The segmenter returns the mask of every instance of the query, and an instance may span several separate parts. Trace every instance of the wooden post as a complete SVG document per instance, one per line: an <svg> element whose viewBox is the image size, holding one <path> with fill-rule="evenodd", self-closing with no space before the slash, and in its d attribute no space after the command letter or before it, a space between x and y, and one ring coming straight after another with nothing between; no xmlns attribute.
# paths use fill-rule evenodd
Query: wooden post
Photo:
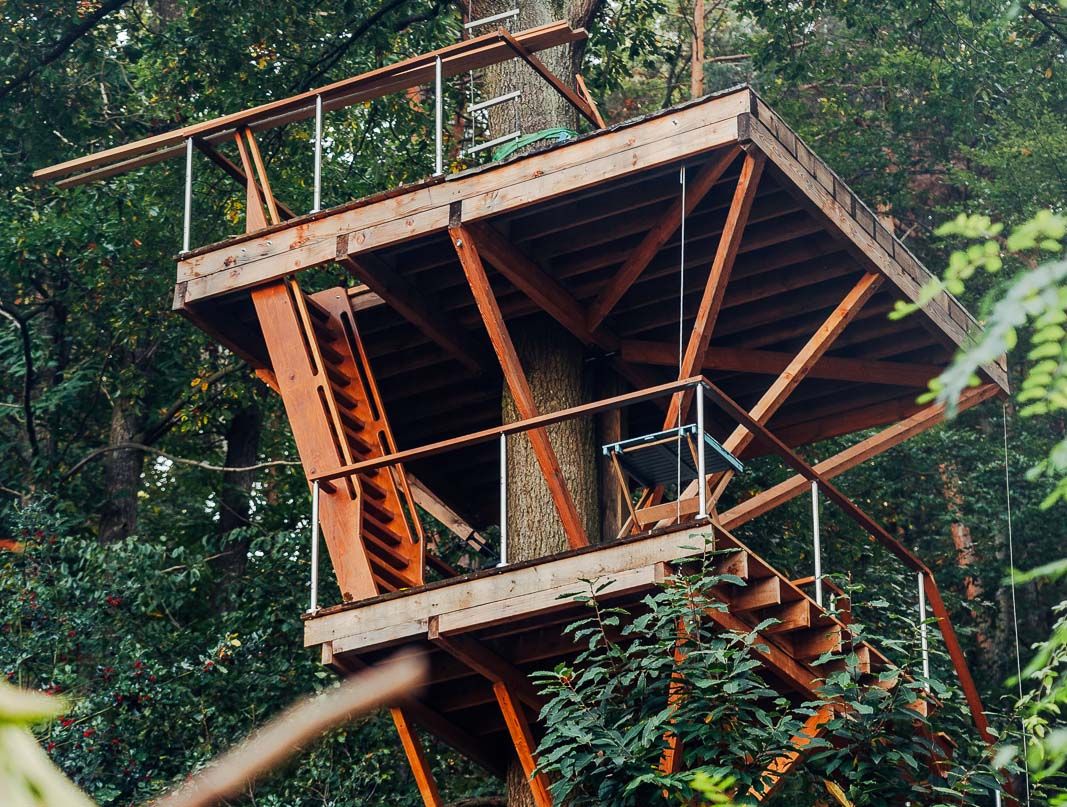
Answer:
<svg viewBox="0 0 1067 807"><path fill-rule="evenodd" d="M399 734L410 766L425 807L442 807L443 803L435 780L428 764L423 746L410 721L402 708L396 707L390 709L390 713Z"/></svg>
<svg viewBox="0 0 1067 807"><path fill-rule="evenodd" d="M460 224L449 227L450 236L468 281L519 414L524 420L538 415L532 392L488 280L481 258L467 229ZM589 544L580 515L568 490L557 458L546 431L542 429L535 429L528 432L536 458L560 516L569 545L574 549Z"/></svg>
<svg viewBox="0 0 1067 807"><path fill-rule="evenodd" d="M542 773L536 772L537 764L534 755L535 741L524 713L513 697L506 684L496 681L492 687L517 753L519 761L530 785L536 807L552 807L552 801L549 791L547 777Z"/></svg>

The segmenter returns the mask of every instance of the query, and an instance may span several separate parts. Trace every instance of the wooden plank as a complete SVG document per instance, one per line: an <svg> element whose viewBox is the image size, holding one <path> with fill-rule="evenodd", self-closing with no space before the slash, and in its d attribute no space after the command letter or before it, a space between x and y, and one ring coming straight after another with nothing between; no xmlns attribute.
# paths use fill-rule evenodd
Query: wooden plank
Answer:
<svg viewBox="0 0 1067 807"><path fill-rule="evenodd" d="M739 612L762 609L782 604L782 589L780 577L775 576L749 582L744 588L736 588L732 590L729 599L731 610Z"/></svg>
<svg viewBox="0 0 1067 807"><path fill-rule="evenodd" d="M942 371L943 367L937 365L838 357L824 355L809 369L807 377L812 378L923 388ZM787 369L795 355L787 352L711 345L705 354L702 369L778 375ZM677 367L677 345L639 340L621 340L619 347L623 361L669 367Z"/></svg>
<svg viewBox="0 0 1067 807"><path fill-rule="evenodd" d="M587 327L583 308L573 296L523 252L509 242L491 224L475 222L467 227L468 236L473 239L478 252L516 287L582 342L587 345L596 345L608 351L614 351L618 344L618 338L607 332L595 333Z"/></svg>
<svg viewBox="0 0 1067 807"><path fill-rule="evenodd" d="M678 377L689 377L701 364L714 328L737 253L740 246L756 191L762 174L765 158L761 153L746 153L725 226L717 247L703 295L678 373ZM664 429L676 425L692 395L684 392L673 397L664 420Z"/></svg>
<svg viewBox="0 0 1067 807"><path fill-rule="evenodd" d="M126 171L157 160L149 158L138 161L133 158L178 145L190 138L207 139L210 143L242 127L261 129L268 125L278 125L312 117L317 97L321 95L327 108L335 109L432 81L436 59L441 56L443 76L451 76L514 58L512 47L499 32L494 31L315 89L255 107L105 150L34 171L34 179L49 180L75 172L124 161ZM585 29L573 29L562 20L515 34L515 38L527 51L537 51L586 38Z"/></svg>
<svg viewBox="0 0 1067 807"><path fill-rule="evenodd" d="M401 740L402 744L425 807L443 807L443 802L425 754L424 748L403 708L394 707L389 710Z"/></svg>
<svg viewBox="0 0 1067 807"><path fill-rule="evenodd" d="M543 708L545 701L527 677L510 663L473 638L460 636L450 637L440 634L438 618L430 617L428 637L431 642L468 667L493 683L503 683L526 705L538 712Z"/></svg>
<svg viewBox="0 0 1067 807"><path fill-rule="evenodd" d="M600 112L597 104L587 87L584 78L581 73L576 73L575 79L580 93L589 106L595 118L595 123L598 128L605 128L606 124Z"/></svg>
<svg viewBox="0 0 1067 807"><path fill-rule="evenodd" d="M505 29L501 28L499 33L508 43L516 54L548 83L566 100L595 127L602 128L603 122L590 106L587 101L567 85L549 69L542 61Z"/></svg>
<svg viewBox="0 0 1067 807"><path fill-rule="evenodd" d="M449 229L451 239L463 268L520 417L531 418L539 415L533 395L487 278L484 267L474 242L466 228L461 225L454 225ZM541 428L527 432L539 465L562 522L571 549L589 544L580 515L567 487L556 455L546 431Z"/></svg>
<svg viewBox="0 0 1067 807"><path fill-rule="evenodd" d="M178 279L191 281L184 295L191 301L253 284L336 259L338 253L356 254L447 228L451 203L462 201L464 223L602 183L621 176L695 155L737 140L737 115L749 93L740 91L617 129L604 131L540 154L531 155L482 171L473 172L378 199L368 199L335 210L297 219L259 234L237 238L193 252L179 262Z"/></svg>
<svg viewBox="0 0 1067 807"><path fill-rule="evenodd" d="M722 150L700 169L692 181L692 187L687 187L684 211L680 187L677 199L669 205L667 209L616 273L601 290L588 312L588 329L595 331L672 235L679 229L681 218L690 215L734 161L740 150L734 145Z"/></svg>
<svg viewBox="0 0 1067 807"><path fill-rule="evenodd" d="M518 757L531 789L536 807L552 807L552 801L549 791L549 784L546 775L537 771L537 763L533 752L537 745L524 712L516 702L514 697L507 685L501 682L495 682L492 687L502 713Z"/></svg>
<svg viewBox="0 0 1067 807"><path fill-rule="evenodd" d="M935 404L852 446L815 465L813 469L825 478L831 479L881 454L904 441L943 422L945 411L943 405ZM789 479L755 495L721 514L720 520L725 529L732 530L810 490L810 481L798 473ZM964 411L998 394L999 388L991 383L964 392L958 404L959 411Z"/></svg>

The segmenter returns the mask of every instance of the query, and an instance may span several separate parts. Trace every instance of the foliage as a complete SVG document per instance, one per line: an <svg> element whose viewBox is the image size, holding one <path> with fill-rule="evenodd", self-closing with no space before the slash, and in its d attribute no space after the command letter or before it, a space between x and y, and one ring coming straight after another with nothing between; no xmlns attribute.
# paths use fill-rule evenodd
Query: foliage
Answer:
<svg viewBox="0 0 1067 807"><path fill-rule="evenodd" d="M682 569L653 594L646 596L637 615L601 602L595 587L575 598L589 606L589 615L567 626L567 633L582 650L573 663L536 674L549 701L541 712L547 728L538 751L542 769L553 778L553 796L572 805L644 805L664 793L672 803L686 804L717 790L728 790L737 803L754 803L753 793L771 784L767 766L791 750L806 721L832 705L834 712L825 722L825 733L811 740L801 773L791 772L781 799L789 803L816 798L829 784L856 806L910 800L979 804L996 785L980 742L971 735L939 769L941 776L927 776L933 759L944 755L933 743L934 727L914 710L927 685L946 706L940 719L954 726L954 736L966 738L949 685L914 675L915 643L900 638L870 640L900 650L902 667L881 672L876 683L860 672L858 655L827 655L816 662L830 667L817 699L796 704L768 686L761 671L762 631L776 622L771 618L743 633L721 630L709 613L727 610L714 588L745 585L740 578L722 571L725 553L705 547L703 555L674 565ZM660 770L670 735L678 737L685 756L684 770L675 774ZM909 636L915 637L915 624L900 619ZM858 642L863 638L864 626L857 625Z"/></svg>

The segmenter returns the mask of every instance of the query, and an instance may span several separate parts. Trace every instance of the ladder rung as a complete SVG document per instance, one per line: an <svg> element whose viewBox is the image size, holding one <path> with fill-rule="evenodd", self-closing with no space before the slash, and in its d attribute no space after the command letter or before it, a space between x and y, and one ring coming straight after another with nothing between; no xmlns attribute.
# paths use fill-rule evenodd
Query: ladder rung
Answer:
<svg viewBox="0 0 1067 807"><path fill-rule="evenodd" d="M359 429L364 428L365 424L351 412L358 407L359 402L347 394L340 390L334 389L334 395L337 400L345 409L349 410L349 414L359 422Z"/></svg>
<svg viewBox="0 0 1067 807"><path fill-rule="evenodd" d="M352 448L365 457L372 453L372 447L358 434L352 430L346 425L344 425L344 431L349 443Z"/></svg>
<svg viewBox="0 0 1067 807"><path fill-rule="evenodd" d="M366 494L371 497L380 501L386 499L386 491L382 486L368 477L378 475L378 470L376 469L360 477L361 484Z"/></svg>
<svg viewBox="0 0 1067 807"><path fill-rule="evenodd" d="M344 355L324 341L319 340L319 349L324 359L327 363L335 366L341 364L344 360Z"/></svg>
<svg viewBox="0 0 1067 807"><path fill-rule="evenodd" d="M477 27L502 20L519 16L519 9L515 8L510 10L468 22L464 24L464 28L468 30Z"/></svg>
<svg viewBox="0 0 1067 807"><path fill-rule="evenodd" d="M394 520L395 515L384 507L377 501L366 495L363 500L363 507L381 522L386 524Z"/></svg>
<svg viewBox="0 0 1067 807"><path fill-rule="evenodd" d="M368 549L371 555L383 560L395 569L402 570L408 567L410 563L408 559L399 554L391 547L372 534L365 533L363 537L369 544Z"/></svg>
<svg viewBox="0 0 1067 807"><path fill-rule="evenodd" d="M365 430L365 423L347 409L339 406L338 411L344 425L349 429L357 433Z"/></svg>
<svg viewBox="0 0 1067 807"><path fill-rule="evenodd" d="M469 155L485 150L506 142L517 139L522 135L521 131L517 130L515 132L502 136L467 149L463 152L464 156Z"/></svg>
<svg viewBox="0 0 1067 807"><path fill-rule="evenodd" d="M510 92L472 105L468 107L468 113L474 113L511 100L516 99L522 95L521 90Z"/></svg>

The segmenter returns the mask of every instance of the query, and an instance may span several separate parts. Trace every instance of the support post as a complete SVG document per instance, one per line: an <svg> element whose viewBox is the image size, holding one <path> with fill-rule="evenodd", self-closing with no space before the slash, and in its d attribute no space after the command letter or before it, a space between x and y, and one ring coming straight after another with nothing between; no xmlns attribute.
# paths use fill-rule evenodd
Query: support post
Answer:
<svg viewBox="0 0 1067 807"><path fill-rule="evenodd" d="M508 517L507 502L507 434L501 434L499 448L500 472L500 560L497 566L505 566L507 562L507 521Z"/></svg>
<svg viewBox="0 0 1067 807"><path fill-rule="evenodd" d="M926 601L925 578L924 574L921 570L917 573L918 585L918 600L920 627L920 639L923 675L926 680L925 685L926 690L929 691L930 663L928 640L928 634Z"/></svg>
<svg viewBox="0 0 1067 807"><path fill-rule="evenodd" d="M823 587L822 578L821 545L819 510L818 481L811 481L813 536L814 572L815 599L817 604L821 607L823 606Z"/></svg>
<svg viewBox="0 0 1067 807"><path fill-rule="evenodd" d="M705 467L705 397L702 384L697 386L696 398L697 420L697 438L698 442L697 455L699 490L698 496L699 504L698 519L708 519L707 502L707 477Z"/></svg>
<svg viewBox="0 0 1067 807"><path fill-rule="evenodd" d="M314 184L313 207L311 212L318 212L321 208L321 182L322 148L323 110L322 95L317 95L315 111L315 139L314 162Z"/></svg>
<svg viewBox="0 0 1067 807"><path fill-rule="evenodd" d="M399 735L407 758L425 807L442 807L443 803L435 780L433 776L421 741L415 731L407 715L402 708L394 707L389 710Z"/></svg>
<svg viewBox="0 0 1067 807"><path fill-rule="evenodd" d="M552 807L553 803L548 788L548 780L544 773L538 772L534 751L536 743L522 707L516 701L506 684L497 680L493 685L493 690L515 748L519 760L532 791L535 807Z"/></svg>
<svg viewBox="0 0 1067 807"><path fill-rule="evenodd" d="M310 588L310 613L314 614L318 609L319 563L319 506L320 484L316 479L312 486L311 531L311 565Z"/></svg>
<svg viewBox="0 0 1067 807"><path fill-rule="evenodd" d="M442 61L439 55L435 60L435 175L439 176L444 173L443 166L443 94Z"/></svg>
<svg viewBox="0 0 1067 807"><path fill-rule="evenodd" d="M186 166L184 196L183 242L182 253L190 251L191 229L192 181L193 151L193 138L186 138Z"/></svg>

